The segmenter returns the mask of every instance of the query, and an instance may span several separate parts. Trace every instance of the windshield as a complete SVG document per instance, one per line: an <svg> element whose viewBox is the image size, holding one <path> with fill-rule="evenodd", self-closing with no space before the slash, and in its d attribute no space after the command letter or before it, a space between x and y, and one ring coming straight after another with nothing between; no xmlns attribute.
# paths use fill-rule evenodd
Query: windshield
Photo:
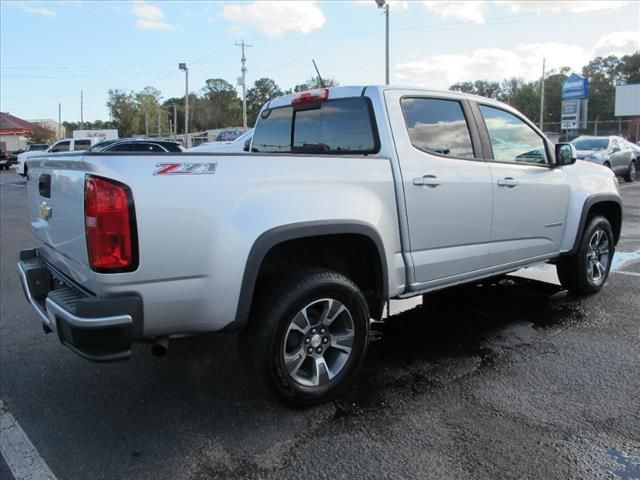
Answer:
<svg viewBox="0 0 640 480"><path fill-rule="evenodd" d="M370 103L366 97L354 97L326 101L321 103L300 105L296 107L289 106L263 110L256 125L251 148L253 152L284 153L354 154L376 153L379 149L378 141L374 128Z"/></svg>
<svg viewBox="0 0 640 480"><path fill-rule="evenodd" d="M601 139L597 139L577 139L572 142L577 150L604 150L608 148L609 138Z"/></svg>
<svg viewBox="0 0 640 480"><path fill-rule="evenodd" d="M110 145L116 142L118 140L108 140L101 142L88 149L88 152L100 152Z"/></svg>

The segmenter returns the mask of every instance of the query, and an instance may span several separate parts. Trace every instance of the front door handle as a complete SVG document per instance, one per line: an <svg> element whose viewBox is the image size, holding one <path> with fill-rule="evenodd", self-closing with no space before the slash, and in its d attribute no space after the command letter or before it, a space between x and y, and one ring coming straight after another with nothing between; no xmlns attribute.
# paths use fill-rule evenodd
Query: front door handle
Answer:
<svg viewBox="0 0 640 480"><path fill-rule="evenodd" d="M413 184L417 186L424 186L434 188L440 185L441 183L435 175L424 175L424 176L413 179Z"/></svg>
<svg viewBox="0 0 640 480"><path fill-rule="evenodd" d="M519 181L511 177L506 177L503 179L499 179L497 182L498 186L506 187L509 188L513 188L519 185Z"/></svg>

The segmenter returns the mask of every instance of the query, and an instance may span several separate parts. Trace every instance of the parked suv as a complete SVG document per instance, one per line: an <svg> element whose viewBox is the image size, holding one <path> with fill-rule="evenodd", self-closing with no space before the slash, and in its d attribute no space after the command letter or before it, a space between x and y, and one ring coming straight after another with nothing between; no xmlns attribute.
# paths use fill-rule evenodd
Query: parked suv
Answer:
<svg viewBox="0 0 640 480"><path fill-rule="evenodd" d="M637 168L636 161L636 154L628 141L621 137L615 136L581 136L570 142L576 147L578 159L597 163L611 169L617 175L623 176L627 182L633 182L636 177Z"/></svg>
<svg viewBox="0 0 640 480"><path fill-rule="evenodd" d="M161 140L131 138L129 139L106 140L95 145L88 150L90 152L130 152L163 153L172 152L177 153L185 151L178 142Z"/></svg>

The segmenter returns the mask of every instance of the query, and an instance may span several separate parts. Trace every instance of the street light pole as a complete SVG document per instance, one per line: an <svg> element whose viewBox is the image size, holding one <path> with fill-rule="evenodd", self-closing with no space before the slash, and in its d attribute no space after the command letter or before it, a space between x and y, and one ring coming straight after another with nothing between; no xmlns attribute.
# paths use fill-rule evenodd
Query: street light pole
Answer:
<svg viewBox="0 0 640 480"><path fill-rule="evenodd" d="M185 126L184 130L185 134L185 144L188 149L190 147L190 143L188 135L189 127L189 101L188 97L189 93L188 84L188 68L186 63L179 63L179 69L185 71Z"/></svg>
<svg viewBox="0 0 640 480"><path fill-rule="evenodd" d="M546 58L543 58L542 70L541 83L540 109L540 123L539 127L542 132L543 126L544 103L545 83L545 68Z"/></svg>
<svg viewBox="0 0 640 480"><path fill-rule="evenodd" d="M384 0L374 0L379 8L383 8L385 12L385 74L385 84L389 86L389 4Z"/></svg>

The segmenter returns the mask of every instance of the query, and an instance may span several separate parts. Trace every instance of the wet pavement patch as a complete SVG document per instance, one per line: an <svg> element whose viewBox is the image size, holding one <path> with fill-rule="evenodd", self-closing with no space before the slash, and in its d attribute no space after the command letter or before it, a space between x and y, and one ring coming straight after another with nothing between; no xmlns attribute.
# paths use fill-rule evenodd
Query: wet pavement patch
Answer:
<svg viewBox="0 0 640 480"><path fill-rule="evenodd" d="M606 448L606 455L618 465L610 468L606 470L615 475L622 480L635 480L640 479L640 458L632 459L630 455L622 451L612 448Z"/></svg>
<svg viewBox="0 0 640 480"><path fill-rule="evenodd" d="M569 325L582 321L586 317L579 303L559 286L529 278L505 277L467 286L462 286L435 292L424 297L423 303L380 322L373 322L369 349L359 382L336 403L335 419L363 415L389 406L388 397L399 392L410 395L420 395L496 365L503 354L525 348L561 332Z"/></svg>

